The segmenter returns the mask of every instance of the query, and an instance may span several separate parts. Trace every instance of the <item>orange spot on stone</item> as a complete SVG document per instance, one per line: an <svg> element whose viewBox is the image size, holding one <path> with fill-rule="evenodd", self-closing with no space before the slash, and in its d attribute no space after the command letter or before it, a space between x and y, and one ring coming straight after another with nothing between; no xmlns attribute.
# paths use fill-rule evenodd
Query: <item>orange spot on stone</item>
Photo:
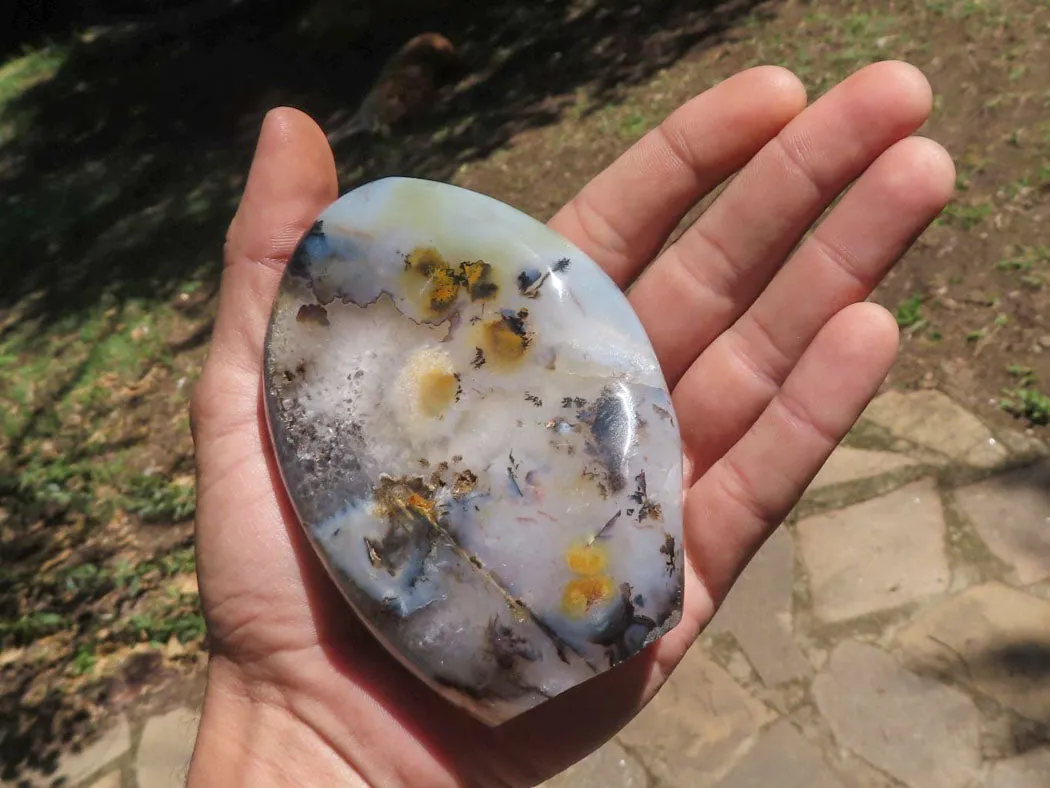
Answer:
<svg viewBox="0 0 1050 788"><path fill-rule="evenodd" d="M454 374L433 370L421 375L419 382L419 403L420 411L425 415L433 418L441 415L444 411L455 399L458 388L458 382Z"/></svg>
<svg viewBox="0 0 1050 788"><path fill-rule="evenodd" d="M435 505L433 501L417 493L409 495L408 502L409 507L428 520L433 520L435 512Z"/></svg>
<svg viewBox="0 0 1050 788"><path fill-rule="evenodd" d="M580 575L596 575L604 571L607 564L607 557L603 548L596 545L581 544L570 548L566 554L566 560L571 571Z"/></svg>
<svg viewBox="0 0 1050 788"><path fill-rule="evenodd" d="M612 598L615 590L612 580L607 575L594 575L575 578L567 583L564 590L562 600L562 609L568 615L575 618L583 617L591 608L597 604L606 602Z"/></svg>
<svg viewBox="0 0 1050 788"><path fill-rule="evenodd" d="M524 310L517 315L504 315L481 326L481 346L487 360L504 367L513 365L522 360L529 346L531 338L525 327L524 321L527 314Z"/></svg>
<svg viewBox="0 0 1050 788"><path fill-rule="evenodd" d="M406 295L414 301L429 317L439 317L454 304L459 294L462 280L445 260L435 247L418 247L407 256L402 282Z"/></svg>

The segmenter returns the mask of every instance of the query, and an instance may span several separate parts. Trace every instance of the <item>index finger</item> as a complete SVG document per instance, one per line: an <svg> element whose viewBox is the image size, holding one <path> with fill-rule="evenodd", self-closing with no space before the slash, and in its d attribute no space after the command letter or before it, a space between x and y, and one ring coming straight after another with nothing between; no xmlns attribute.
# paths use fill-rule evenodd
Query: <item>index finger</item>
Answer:
<svg viewBox="0 0 1050 788"><path fill-rule="evenodd" d="M805 86L790 72L780 67L762 66L736 74L681 106L590 182L550 220L549 225L589 254L621 288L627 286L654 257L684 215L705 195L740 168L806 106Z"/></svg>

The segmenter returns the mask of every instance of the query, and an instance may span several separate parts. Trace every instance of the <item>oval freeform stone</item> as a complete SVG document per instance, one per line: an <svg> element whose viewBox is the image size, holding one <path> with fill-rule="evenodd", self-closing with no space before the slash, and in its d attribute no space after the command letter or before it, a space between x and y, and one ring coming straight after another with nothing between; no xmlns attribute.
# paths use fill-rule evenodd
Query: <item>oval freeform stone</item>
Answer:
<svg viewBox="0 0 1050 788"><path fill-rule="evenodd" d="M392 177L352 190L327 209L300 243L286 271L272 315L265 360L265 398L272 439L288 493L312 543L349 602L391 652L437 691L490 724L497 724L580 683L638 652L678 623L682 602L681 449L673 407L651 344L622 292L587 256L541 223L491 198L450 185Z"/></svg>

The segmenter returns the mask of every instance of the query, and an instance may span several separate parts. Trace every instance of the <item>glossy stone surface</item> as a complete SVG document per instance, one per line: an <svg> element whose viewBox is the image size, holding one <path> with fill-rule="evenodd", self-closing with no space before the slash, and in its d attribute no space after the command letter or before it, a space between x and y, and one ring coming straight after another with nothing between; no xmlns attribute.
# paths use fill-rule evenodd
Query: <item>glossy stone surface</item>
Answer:
<svg viewBox="0 0 1050 788"><path fill-rule="evenodd" d="M490 198L449 185L393 177L360 187L331 205L303 239L286 273L272 316L265 363L265 398L274 446L290 497L315 547L348 600L391 652L441 694L492 725L506 720L628 658L678 623L682 604L681 451L673 407L649 341L622 293L583 253L535 220Z"/></svg>

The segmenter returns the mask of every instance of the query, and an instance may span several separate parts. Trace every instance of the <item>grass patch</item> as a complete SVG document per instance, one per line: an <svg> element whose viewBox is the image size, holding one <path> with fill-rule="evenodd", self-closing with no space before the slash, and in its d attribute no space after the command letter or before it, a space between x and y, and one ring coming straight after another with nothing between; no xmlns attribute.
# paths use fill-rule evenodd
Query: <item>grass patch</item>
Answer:
<svg viewBox="0 0 1050 788"><path fill-rule="evenodd" d="M927 321L922 313L922 307L924 299L922 293L916 293L900 302L894 312L897 323L900 328L916 330L926 325Z"/></svg>
<svg viewBox="0 0 1050 788"><path fill-rule="evenodd" d="M966 204L958 202L952 202L945 208L937 221L966 230L973 229L983 222L992 212L991 204L984 202L973 204Z"/></svg>
<svg viewBox="0 0 1050 788"><path fill-rule="evenodd" d="M1027 274L1020 277L1020 283L1026 288L1030 290L1038 290L1042 289L1045 283L1045 279L1042 275L1033 273L1034 274Z"/></svg>
<svg viewBox="0 0 1050 788"><path fill-rule="evenodd" d="M995 267L999 270L1010 272L1029 272L1039 267L1050 264L1050 247L1043 245L1023 247L1015 254L997 262Z"/></svg>
<svg viewBox="0 0 1050 788"><path fill-rule="evenodd" d="M165 641L174 633L182 643L203 636L204 624L199 610L197 594L180 591L177 586L166 586L169 579L187 575L195 570L194 549L190 547L174 550L150 560L135 563L121 562L114 566L100 566L89 562L55 574L37 578L35 592L35 604L48 603L52 609L46 607L11 618L0 618L0 648L12 645L25 645L60 631L72 631L80 636L72 660L74 673L78 675L90 669L95 646L94 633L97 623L93 617L79 616L76 621L56 610L78 610L93 601L116 591L125 604L133 604L139 597L150 600L145 611L130 616L125 623L113 629L117 640L137 640Z"/></svg>
<svg viewBox="0 0 1050 788"><path fill-rule="evenodd" d="M204 618L195 608L189 609L176 602L156 607L146 612L130 617L122 632L132 640L145 641L158 645L163 644L174 636L182 644L203 639L206 629Z"/></svg>
<svg viewBox="0 0 1050 788"><path fill-rule="evenodd" d="M988 16L998 10L1001 4L995 0L927 0L925 7L933 13L956 20L966 20L972 17Z"/></svg>
<svg viewBox="0 0 1050 788"><path fill-rule="evenodd" d="M116 588L127 589L132 596L137 595L144 584L156 585L159 580L173 577L182 574L190 574L195 572L195 554L193 547L178 549L152 560L131 564L125 561L118 562L111 572Z"/></svg>
<svg viewBox="0 0 1050 788"><path fill-rule="evenodd" d="M1025 420L1032 425L1045 425L1050 424L1050 396L1031 386L1014 389L1004 392L1005 396L999 403L1002 410L1014 416Z"/></svg>
<svg viewBox="0 0 1050 788"><path fill-rule="evenodd" d="M640 138L647 130L649 126L649 122L647 118L640 114L636 113L632 113L622 120L619 128L620 136L625 139L630 140L634 140Z"/></svg>
<svg viewBox="0 0 1050 788"><path fill-rule="evenodd" d="M28 614L24 614L13 620L0 620L0 643L5 645L10 642L19 645L27 644L47 635L52 634L65 626L66 622L62 615L48 611L39 611Z"/></svg>
<svg viewBox="0 0 1050 788"><path fill-rule="evenodd" d="M4 113L9 103L35 85L53 76L68 55L68 50L63 46L52 45L26 52L20 57L11 60L0 66L0 117Z"/></svg>
<svg viewBox="0 0 1050 788"><path fill-rule="evenodd" d="M180 522L189 519L195 511L195 488L191 480L186 481L170 480L157 474L135 476L130 479L128 489L125 495L125 506L128 511L139 516L145 522Z"/></svg>
<svg viewBox="0 0 1050 788"><path fill-rule="evenodd" d="M1028 387L1034 384L1035 380L1034 370L1030 366L1015 364L1011 364L1006 367L1006 373L1018 381L1018 386L1023 388Z"/></svg>
<svg viewBox="0 0 1050 788"><path fill-rule="evenodd" d="M1041 189L1050 186L1050 160L1044 160L1039 167L1036 174L1036 183Z"/></svg>
<svg viewBox="0 0 1050 788"><path fill-rule="evenodd" d="M98 662L98 658L94 651L93 646L85 645L81 645L77 650L70 664L70 671L73 675L78 676L84 675L90 672Z"/></svg>
<svg viewBox="0 0 1050 788"><path fill-rule="evenodd" d="M113 586L110 572L94 563L88 562L73 567L61 575L61 582L66 592L72 595L88 597L100 595Z"/></svg>

